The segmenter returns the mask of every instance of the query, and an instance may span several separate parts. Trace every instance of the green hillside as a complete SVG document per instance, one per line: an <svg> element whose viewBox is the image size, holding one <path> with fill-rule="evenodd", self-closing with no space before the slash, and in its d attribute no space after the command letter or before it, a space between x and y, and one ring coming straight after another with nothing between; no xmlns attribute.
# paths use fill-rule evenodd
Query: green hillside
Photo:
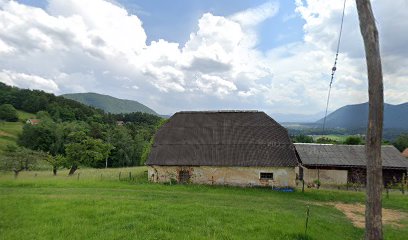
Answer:
<svg viewBox="0 0 408 240"><path fill-rule="evenodd" d="M4 150L7 145L17 144L16 143L19 134L21 133L24 123L27 119L35 117L35 115L33 114L21 111L18 111L19 118L19 122L6 122L0 121L0 152Z"/></svg>
<svg viewBox="0 0 408 240"><path fill-rule="evenodd" d="M110 113L122 113L141 112L158 115L155 111L144 105L136 101L120 99L105 95L94 93L74 93L72 94L66 94L62 95L63 97L80 102L81 103L98 108Z"/></svg>

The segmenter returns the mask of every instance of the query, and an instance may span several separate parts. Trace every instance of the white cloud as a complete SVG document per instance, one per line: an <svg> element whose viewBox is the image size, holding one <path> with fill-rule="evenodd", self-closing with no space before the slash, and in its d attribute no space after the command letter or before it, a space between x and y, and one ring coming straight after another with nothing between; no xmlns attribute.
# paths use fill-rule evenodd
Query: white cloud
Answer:
<svg viewBox="0 0 408 240"><path fill-rule="evenodd" d="M234 21L237 22L241 25L245 27L248 26L255 26L259 24L269 18L273 16L278 12L279 8L279 4L276 2L267 2L257 7L249 9L245 11L239 12L229 17Z"/></svg>
<svg viewBox="0 0 408 240"><path fill-rule="evenodd" d="M24 73L18 73L4 70L0 72L0 79L4 82L9 85L32 89L41 89L50 92L58 92L59 90L58 85L53 80L44 78L39 76L26 74Z"/></svg>
<svg viewBox="0 0 408 240"><path fill-rule="evenodd" d="M256 48L259 38L257 25L278 14L279 4L271 2L228 16L216 16L211 13L204 13L198 21L197 31L191 33L187 42L183 45L162 39L146 44L146 34L140 19L112 1L94 0L50 0L45 10L10 1L0 1L0 79L4 82L22 87L37 88L56 93L94 91L119 97L138 100L162 113L168 113L184 109L260 109L268 112L305 113L321 112L325 106L329 80L339 28L343 0L328 1L320 0L296 1L296 15L304 19L304 39L263 52ZM380 32L385 79L386 100L393 103L408 101L406 79L408 71L404 66L408 65L406 42L408 42L407 21L395 21L394 16L407 20L406 0L395 0L392 5L382 1L374 1L373 4ZM363 48L354 1L347 1L346 15L340 57L332 94L331 109L347 104L366 101L367 89Z"/></svg>

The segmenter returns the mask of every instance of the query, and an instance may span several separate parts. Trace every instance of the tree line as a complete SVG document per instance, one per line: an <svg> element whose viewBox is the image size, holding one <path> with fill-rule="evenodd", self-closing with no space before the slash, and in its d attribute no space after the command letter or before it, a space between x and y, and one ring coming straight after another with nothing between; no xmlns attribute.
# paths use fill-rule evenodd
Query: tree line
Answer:
<svg viewBox="0 0 408 240"><path fill-rule="evenodd" d="M139 112L124 114L110 114L74 101L37 90L20 89L0 83L0 119L7 121L16 121L16 109L35 114L38 120L36 124L25 124L22 131L17 140L17 146L10 146L3 152L1 164L3 169L12 170L16 173L33 168L35 162L45 160L52 168L55 175L60 168L69 168L71 175L81 166L100 168L105 167L126 167L143 165L148 155L153 136L158 127L163 123L164 119L154 115Z"/></svg>
<svg viewBox="0 0 408 240"><path fill-rule="evenodd" d="M365 141L363 137L359 135L350 136L346 137L343 141L338 140L325 136L320 137L316 139L309 135L301 134L297 134L299 135L292 135L291 138L294 143L307 143L330 144L334 144L357 145L361 145L365 144ZM385 140L381 143L386 145L391 144L397 148L401 152L408 148L408 134L402 133L394 140L390 142L390 141Z"/></svg>

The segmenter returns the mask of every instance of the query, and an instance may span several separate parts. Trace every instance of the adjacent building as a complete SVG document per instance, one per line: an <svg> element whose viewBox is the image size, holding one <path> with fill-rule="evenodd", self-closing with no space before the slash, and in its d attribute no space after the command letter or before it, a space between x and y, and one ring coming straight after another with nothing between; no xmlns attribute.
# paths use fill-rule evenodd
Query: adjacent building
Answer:
<svg viewBox="0 0 408 240"><path fill-rule="evenodd" d="M366 183L366 157L364 145L342 145L320 144L295 144L296 150L300 165L299 172L300 178L304 179L306 183L312 183L318 180L323 184L344 184L352 182ZM408 166L408 160L402 156L400 152L393 146L389 145L382 146L381 152L383 163L383 178L384 184L401 181L403 174L407 174Z"/></svg>
<svg viewBox="0 0 408 240"><path fill-rule="evenodd" d="M408 158L408 148L407 148L403 151L402 155L407 158Z"/></svg>
<svg viewBox="0 0 408 240"><path fill-rule="evenodd" d="M147 162L149 180L155 182L167 182L174 181L183 183L188 182L200 184L210 184L248 186L294 187L296 178L295 167L299 165L294 146L291 141L285 128L263 112L253 111L190 111L176 113L159 129L154 138L154 142Z"/></svg>
<svg viewBox="0 0 408 240"><path fill-rule="evenodd" d="M41 120L39 119L27 119L26 122L26 124L37 125L39 124Z"/></svg>

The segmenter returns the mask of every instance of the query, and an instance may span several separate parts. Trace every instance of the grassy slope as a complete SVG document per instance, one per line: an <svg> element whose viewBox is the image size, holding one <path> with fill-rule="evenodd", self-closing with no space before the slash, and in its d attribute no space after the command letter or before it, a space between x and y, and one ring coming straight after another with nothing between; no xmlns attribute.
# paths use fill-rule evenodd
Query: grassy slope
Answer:
<svg viewBox="0 0 408 240"><path fill-rule="evenodd" d="M33 114L21 111L18 111L19 118L19 122L1 122L0 120L0 153L7 145L12 144L16 144L17 139L19 134L21 133L24 123L27 119L35 117L35 115Z"/></svg>
<svg viewBox="0 0 408 240"><path fill-rule="evenodd" d="M331 206L312 203L331 202L344 202L351 203L364 201L364 193L318 190L309 190L304 194L299 192L291 193L272 192L268 189L250 189L189 185L166 185L146 183L145 168L99 170L91 169L78 170L79 176L66 177L66 171L53 178L50 172L25 172L15 181L11 175L0 175L0 234L3 239L303 239L306 206L310 205L310 219L307 239L361 239L364 230L353 227L345 215ZM388 199L383 199L386 207L408 212L408 197L394 194ZM408 228L393 228L386 225L385 232L386 239L405 239L408 233ZM135 181L123 181L128 175L130 170ZM117 180L120 170L122 181Z"/></svg>

